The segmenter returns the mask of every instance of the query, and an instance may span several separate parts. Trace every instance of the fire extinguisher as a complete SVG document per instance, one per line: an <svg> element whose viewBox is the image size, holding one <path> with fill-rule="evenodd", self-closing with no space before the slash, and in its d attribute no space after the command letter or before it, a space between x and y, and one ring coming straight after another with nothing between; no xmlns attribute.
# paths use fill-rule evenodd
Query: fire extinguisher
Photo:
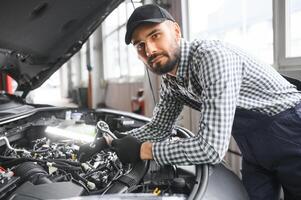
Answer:
<svg viewBox="0 0 301 200"><path fill-rule="evenodd" d="M0 78L0 90L3 91L7 92L7 93L11 94L13 93L12 82L12 78L8 75L1 73Z"/></svg>
<svg viewBox="0 0 301 200"><path fill-rule="evenodd" d="M144 98L144 93L143 89L139 89L136 96L132 97L131 104L131 106L132 112L143 115L145 114L145 107L144 103L145 105Z"/></svg>

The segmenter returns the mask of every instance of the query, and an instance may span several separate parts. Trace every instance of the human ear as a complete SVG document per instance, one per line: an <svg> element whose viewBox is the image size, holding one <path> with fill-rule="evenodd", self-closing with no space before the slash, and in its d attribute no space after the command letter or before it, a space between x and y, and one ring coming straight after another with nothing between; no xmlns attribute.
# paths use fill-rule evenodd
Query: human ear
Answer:
<svg viewBox="0 0 301 200"><path fill-rule="evenodd" d="M179 27L178 23L174 22L173 24L176 38L176 39L178 42L181 38L182 37L181 32L180 25Z"/></svg>

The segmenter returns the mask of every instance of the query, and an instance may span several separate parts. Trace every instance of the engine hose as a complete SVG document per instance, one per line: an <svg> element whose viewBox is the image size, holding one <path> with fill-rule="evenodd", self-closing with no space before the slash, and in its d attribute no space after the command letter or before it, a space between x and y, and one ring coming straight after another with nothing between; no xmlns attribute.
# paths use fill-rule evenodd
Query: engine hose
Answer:
<svg viewBox="0 0 301 200"><path fill-rule="evenodd" d="M83 183L84 183L84 184L89 190L87 191L91 190L94 190L96 187L95 183L91 182L88 180L82 177L78 174L76 173L72 173L73 177L76 178Z"/></svg>
<svg viewBox="0 0 301 200"><path fill-rule="evenodd" d="M29 151L33 154L34 153L44 153L49 151L49 149L45 149L41 150L37 150Z"/></svg>
<svg viewBox="0 0 301 200"><path fill-rule="evenodd" d="M52 163L60 165L67 167L74 167L76 166L72 166L67 163L60 161L56 160L58 161L49 162L49 161L47 162Z"/></svg>
<svg viewBox="0 0 301 200"><path fill-rule="evenodd" d="M69 171L67 170L72 171L78 171L82 169L79 167L68 166L60 164L52 163L50 164L49 162L48 166L52 166L60 169L66 170Z"/></svg>
<svg viewBox="0 0 301 200"><path fill-rule="evenodd" d="M10 160L17 159L15 157L11 157L5 156L0 155L0 159L3 160Z"/></svg>
<svg viewBox="0 0 301 200"><path fill-rule="evenodd" d="M127 190L139 183L144 176L147 171L149 167L149 161L140 161L133 165L133 168L128 173L124 174L114 181L114 183L110 185L106 191L103 193L107 194L118 193L122 193Z"/></svg>
<svg viewBox="0 0 301 200"><path fill-rule="evenodd" d="M89 172L84 175L85 178L96 172L101 170L107 167L105 166L101 166Z"/></svg>
<svg viewBox="0 0 301 200"><path fill-rule="evenodd" d="M48 173L45 171L46 170L39 165L32 162L24 162L16 167L13 171L14 171L15 175L20 177L22 182L29 181L36 185L40 184L44 184L51 183L53 182L48 178Z"/></svg>
<svg viewBox="0 0 301 200"><path fill-rule="evenodd" d="M73 176L79 180L85 183L85 185L88 181L88 180L76 173L72 173Z"/></svg>
<svg viewBox="0 0 301 200"><path fill-rule="evenodd" d="M9 141L7 137L3 136L4 137L0 137L0 140L4 140L4 141L6 144L7 148L15 152L22 152L28 154L30 154L30 152L26 150L22 149L18 149L14 148L11 146Z"/></svg>
<svg viewBox="0 0 301 200"><path fill-rule="evenodd" d="M63 159L48 159L49 162L60 162L70 164L68 165L79 166L77 167L81 166L81 163L76 161L67 160Z"/></svg>
<svg viewBox="0 0 301 200"><path fill-rule="evenodd" d="M22 157L24 158L16 158L10 159L9 157L9 160L2 162L0 162L0 164L8 168L10 168L16 165L20 164L24 162L30 162L28 161L35 162L45 163L45 161L31 158L26 158ZM2 159L1 156L0 158Z"/></svg>

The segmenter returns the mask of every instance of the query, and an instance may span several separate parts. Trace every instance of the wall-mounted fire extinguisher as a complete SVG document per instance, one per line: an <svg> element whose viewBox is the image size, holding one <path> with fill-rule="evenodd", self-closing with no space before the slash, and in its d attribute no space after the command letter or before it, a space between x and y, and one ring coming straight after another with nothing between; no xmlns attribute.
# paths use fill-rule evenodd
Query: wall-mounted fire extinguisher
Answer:
<svg viewBox="0 0 301 200"><path fill-rule="evenodd" d="M132 112L143 115L145 114L145 108L144 95L144 91L143 89L139 89L136 96L132 97L131 104L131 106Z"/></svg>
<svg viewBox="0 0 301 200"><path fill-rule="evenodd" d="M12 82L12 78L9 76L3 73L1 73L0 76L0 91L4 91L10 94L14 93L13 92Z"/></svg>

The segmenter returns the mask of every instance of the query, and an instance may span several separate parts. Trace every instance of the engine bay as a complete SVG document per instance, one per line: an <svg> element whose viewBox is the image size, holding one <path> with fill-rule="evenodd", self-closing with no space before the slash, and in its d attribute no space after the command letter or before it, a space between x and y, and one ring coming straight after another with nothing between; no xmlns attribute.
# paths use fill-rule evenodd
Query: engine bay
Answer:
<svg viewBox="0 0 301 200"><path fill-rule="evenodd" d="M40 111L25 118L8 122L0 126L0 199L58 199L83 196L119 194L129 193L138 195L157 197L163 196L175 199L187 199L195 184L195 167L159 166L153 161L142 161L132 165L121 163L112 149L102 150L93 154L86 161L79 161L78 154L80 147L90 143L98 136L97 122L101 121L107 124L111 132L117 134L139 127L146 123L146 119L136 119L124 116L119 113L94 112L73 110L55 109ZM171 139L178 138L176 131Z"/></svg>

